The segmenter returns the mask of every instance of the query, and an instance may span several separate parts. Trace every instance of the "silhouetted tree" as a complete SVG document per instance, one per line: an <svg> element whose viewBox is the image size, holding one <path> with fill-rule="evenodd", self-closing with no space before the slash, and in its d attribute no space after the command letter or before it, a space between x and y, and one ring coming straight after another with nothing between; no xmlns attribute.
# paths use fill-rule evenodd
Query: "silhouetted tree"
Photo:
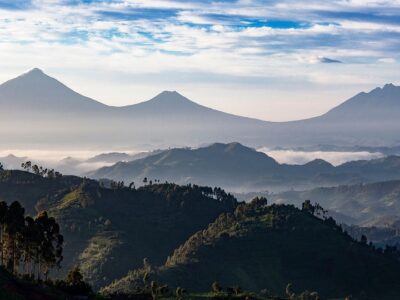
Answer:
<svg viewBox="0 0 400 300"><path fill-rule="evenodd" d="M32 165L31 161L27 161L27 162L21 164L21 167L24 169L28 172L30 172L30 170L32 166Z"/></svg>

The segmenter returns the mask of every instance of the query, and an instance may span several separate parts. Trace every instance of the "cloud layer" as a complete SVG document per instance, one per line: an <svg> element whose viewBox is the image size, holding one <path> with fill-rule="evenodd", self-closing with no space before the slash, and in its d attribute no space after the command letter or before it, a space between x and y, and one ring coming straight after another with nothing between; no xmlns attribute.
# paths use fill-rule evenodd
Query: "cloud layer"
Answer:
<svg viewBox="0 0 400 300"><path fill-rule="evenodd" d="M145 98L162 88L178 89L208 105L218 108L269 119L286 119L278 108L293 107L292 113L286 109L286 118L316 114L328 109L334 102L320 100L333 90L337 101L361 88L368 88L388 82L399 82L400 24L400 1L338 0L323 1L265 0L201 0L176 1L166 0L9 0L0 0L0 79L4 80L19 72L36 66L63 77L77 89L112 104L128 104ZM309 105L308 111L297 109ZM303 92L295 101L291 98ZM110 83L106 88L101 82ZM273 103L278 98L283 102Z"/></svg>

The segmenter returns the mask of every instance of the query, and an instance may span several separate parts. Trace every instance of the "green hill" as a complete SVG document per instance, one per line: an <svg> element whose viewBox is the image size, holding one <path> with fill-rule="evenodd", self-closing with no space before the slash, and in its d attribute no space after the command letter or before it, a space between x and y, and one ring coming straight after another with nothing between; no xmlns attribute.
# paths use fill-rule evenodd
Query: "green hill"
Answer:
<svg viewBox="0 0 400 300"><path fill-rule="evenodd" d="M400 295L400 281L398 274L400 263L394 258L382 253L368 245L354 240L340 229L331 218L325 219L319 218L307 211L286 205L266 205L265 200L259 199L249 204L238 206L234 213L223 214L205 230L200 231L193 235L183 244L174 251L163 266L158 268L145 267L131 272L125 277L105 288L104 292L112 293L132 290L143 285L143 277L146 272L150 274L149 279L172 287L181 286L190 291L208 291L213 282L217 281L223 286L239 286L244 289L258 292L266 289L276 294L282 293L288 283L292 283L295 290L300 291L308 290L317 292L324 297L336 298L348 295L368 299L397 299Z"/></svg>
<svg viewBox="0 0 400 300"><path fill-rule="evenodd" d="M171 252L193 234L206 226L222 213L233 211L237 204L236 199L220 190L215 190L194 186L179 186L172 184L153 184L136 189L120 186L106 188L96 181L75 177L64 176L59 178L48 178L21 171L0 171L0 199L9 203L16 200L26 207L30 215L42 210L47 210L50 216L54 216L61 227L61 231L65 239L63 268L57 276L64 276L66 271L79 264L86 280L96 288L109 283L114 279L123 276L129 270L142 266L144 257L154 265L161 265Z"/></svg>

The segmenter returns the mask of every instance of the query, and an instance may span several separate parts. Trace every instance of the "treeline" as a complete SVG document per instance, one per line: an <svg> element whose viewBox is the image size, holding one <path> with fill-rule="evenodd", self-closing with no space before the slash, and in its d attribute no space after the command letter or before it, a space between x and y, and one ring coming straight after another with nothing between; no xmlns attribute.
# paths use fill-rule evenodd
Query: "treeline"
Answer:
<svg viewBox="0 0 400 300"><path fill-rule="evenodd" d="M32 172L31 171L35 174L43 177L52 178L58 178L62 177L62 174L52 169L45 168L36 164L32 164L32 162L30 161L28 161L21 164L21 168L22 168L28 172Z"/></svg>
<svg viewBox="0 0 400 300"><path fill-rule="evenodd" d="M42 212L35 219L29 216L25 216L25 210L17 201L9 205L5 202L0 202L0 265L11 273L34 279L46 279L51 269L59 267L63 258L62 254L63 250L63 237L60 233L60 227L54 218L48 216L47 212Z"/></svg>

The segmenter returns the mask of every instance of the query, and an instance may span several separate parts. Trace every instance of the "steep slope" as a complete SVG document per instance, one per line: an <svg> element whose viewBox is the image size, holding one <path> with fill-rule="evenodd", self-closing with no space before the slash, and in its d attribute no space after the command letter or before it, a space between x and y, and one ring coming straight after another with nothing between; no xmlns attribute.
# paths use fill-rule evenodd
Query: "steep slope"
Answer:
<svg viewBox="0 0 400 300"><path fill-rule="evenodd" d="M104 187L97 182L83 178L64 176L60 178L47 178L21 171L0 171L0 199L9 203L18 199L32 216L37 211L47 210L51 216L55 217L60 226L65 239L63 268L57 276L62 276L76 264L80 265L85 278L96 288L109 283L115 278L123 276L128 270L142 265L145 257L152 263L161 264L170 252L195 232L205 227L221 213L233 211L237 204L236 199L220 190L195 186L179 186L172 184L150 185L137 189L119 186L112 189Z"/></svg>
<svg viewBox="0 0 400 300"><path fill-rule="evenodd" d="M355 241L338 227L332 219L322 220L308 212L299 210L291 206L278 205L266 206L264 200L257 199L250 204L238 206L234 214L223 214L205 230L198 232L177 248L162 267L150 269L146 268L132 272L127 277L115 282L103 291L110 292L128 291L143 285L142 278L144 272L148 272L151 280L174 287L180 286L192 291L207 291L213 282L217 281L223 286L239 286L243 289L257 291L267 289L276 294L282 293L289 282L293 285L294 290L301 291L307 290L316 291L324 298L336 298L351 295L368 299L393 299L398 297L400 292L400 281L397 274L400 263L395 259L376 250L365 244Z"/></svg>
<svg viewBox="0 0 400 300"><path fill-rule="evenodd" d="M287 139L292 138L291 144L305 145L317 145L356 146L393 146L398 145L400 141L396 133L400 128L400 123L397 116L400 114L400 88L392 84L388 84L381 88L379 87L367 93L364 92L360 93L327 112L327 113L315 118L286 123L286 131L279 127L277 132L283 134Z"/></svg>
<svg viewBox="0 0 400 300"><path fill-rule="evenodd" d="M158 154L130 162L121 162L109 167L104 167L88 175L94 178L105 178L120 180L140 182L145 178L173 182L181 184L190 183L205 185L217 185L236 192L263 190L267 189L274 191L287 190L291 188L303 189L319 186L331 186L341 184L349 184L396 179L400 179L400 157L394 156L380 159L350 162L336 167L322 160L315 160L303 165L292 165L280 164L265 154L237 143L224 144L219 143L196 149L174 149L163 151Z"/></svg>
<svg viewBox="0 0 400 300"><path fill-rule="evenodd" d="M45 112L52 113L56 111L67 113L73 112L76 113L89 113L99 112L107 108L107 106L90 98L82 96L55 79L47 75L41 69L34 69L14 79L8 81L0 85L0 106L2 111L13 111L23 113L27 110L31 113L41 113Z"/></svg>
<svg viewBox="0 0 400 300"><path fill-rule="evenodd" d="M390 84L386 84L383 88L379 87L367 93L363 92L356 95L340 105L332 109L319 118L326 120L345 121L352 121L357 120L357 122L370 122L386 120L395 120L396 116L398 116L400 112L400 87Z"/></svg>
<svg viewBox="0 0 400 300"><path fill-rule="evenodd" d="M62 225L63 232L72 249L78 249L79 257L72 255L71 261L78 261L87 280L97 288L126 273L129 269L141 266L144 258L148 258L149 262L159 264L163 262L171 251L193 233L210 223L222 212L232 211L236 204L236 199L230 198L216 200L205 194L201 188L182 187L174 185L157 185L147 186L138 190L121 189L115 190L102 188L96 183L91 182L82 184L79 188L64 196L55 206L51 207L49 211Z"/></svg>

